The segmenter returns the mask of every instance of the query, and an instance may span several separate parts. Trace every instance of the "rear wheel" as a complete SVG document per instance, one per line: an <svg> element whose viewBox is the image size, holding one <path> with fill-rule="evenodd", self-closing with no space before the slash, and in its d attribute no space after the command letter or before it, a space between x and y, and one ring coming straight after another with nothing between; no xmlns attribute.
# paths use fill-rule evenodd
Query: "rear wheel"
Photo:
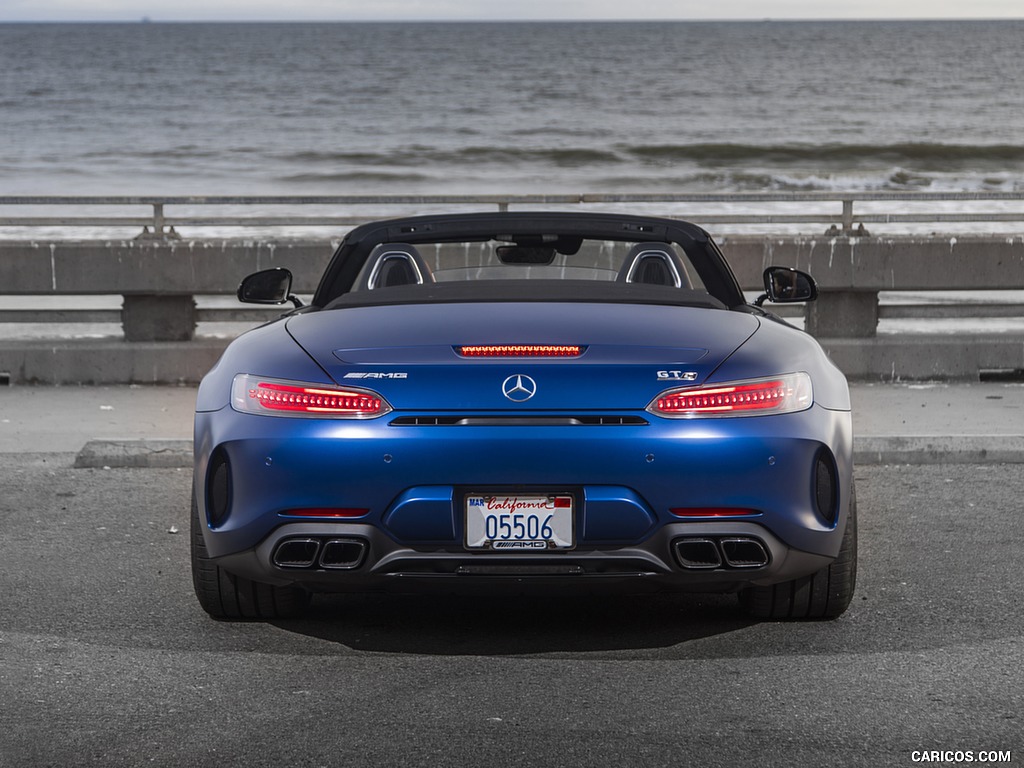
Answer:
<svg viewBox="0 0 1024 768"><path fill-rule="evenodd" d="M741 603L750 615L757 618L780 619L833 619L844 613L851 602L856 583L857 561L857 507L855 490L851 484L851 497L847 521L838 556L832 564L809 576L766 587L752 587L742 590L739 595Z"/></svg>
<svg viewBox="0 0 1024 768"><path fill-rule="evenodd" d="M242 578L228 572L218 566L209 558L204 540L197 502L193 493L190 525L192 574L195 593L203 609L212 617L218 619L273 619L290 618L300 615L310 601L309 593L297 587L279 587Z"/></svg>

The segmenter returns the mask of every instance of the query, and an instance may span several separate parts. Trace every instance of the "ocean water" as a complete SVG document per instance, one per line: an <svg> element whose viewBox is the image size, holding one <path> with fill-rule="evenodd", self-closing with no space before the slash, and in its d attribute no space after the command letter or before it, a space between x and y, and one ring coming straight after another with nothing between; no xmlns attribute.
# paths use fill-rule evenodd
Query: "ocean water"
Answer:
<svg viewBox="0 0 1024 768"><path fill-rule="evenodd" d="M620 23L0 24L0 195L436 194L475 193L811 191L815 190L1024 191L1024 22L911 22Z"/></svg>

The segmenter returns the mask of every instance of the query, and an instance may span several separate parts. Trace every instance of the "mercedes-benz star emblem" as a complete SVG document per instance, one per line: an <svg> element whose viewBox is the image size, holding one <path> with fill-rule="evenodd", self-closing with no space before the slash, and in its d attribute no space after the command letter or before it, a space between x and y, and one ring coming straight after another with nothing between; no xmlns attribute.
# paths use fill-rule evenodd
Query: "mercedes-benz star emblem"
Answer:
<svg viewBox="0 0 1024 768"><path fill-rule="evenodd" d="M531 377L519 374L515 374L505 379L502 385L502 392L508 399L514 402L525 402L535 395L537 388L536 382Z"/></svg>

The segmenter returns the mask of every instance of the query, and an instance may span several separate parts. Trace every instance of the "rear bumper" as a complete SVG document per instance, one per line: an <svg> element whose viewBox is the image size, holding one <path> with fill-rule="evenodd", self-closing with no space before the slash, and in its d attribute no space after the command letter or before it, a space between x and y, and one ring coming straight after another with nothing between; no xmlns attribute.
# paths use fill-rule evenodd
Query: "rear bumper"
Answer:
<svg viewBox="0 0 1024 768"><path fill-rule="evenodd" d="M417 550L398 544L373 526L359 524L344 526L343 536L336 525L293 523L280 526L254 549L220 558L217 564L235 574L258 581L280 585L297 584L314 591L335 592L392 591L427 591L454 592L497 589L516 591L555 589L562 591L735 591L745 586L777 583L812 573L829 564L831 558L789 548L757 523L724 522L720 523L675 523L663 526L639 546L580 550L546 555L507 555L449 550ZM695 540L722 542L744 540L762 543L766 562L758 566L733 566L723 561L718 567L688 567L680 557L677 542ZM294 541L319 541L322 553L326 544L339 541L357 542L364 548L358 557L340 567L324 567L317 556L311 565L276 565L275 556L283 544Z"/></svg>
<svg viewBox="0 0 1024 768"><path fill-rule="evenodd" d="M783 581L819 570L837 555L849 501L852 470L851 414L814 407L806 412L767 417L693 421L650 419L644 426L581 427L577 426L527 427L390 426L387 419L359 422L282 419L222 411L197 414L195 485L208 552L228 571L271 584L302 584L315 591L458 589L471 586L524 588L528 585L606 589L615 587L715 591ZM538 555L467 551L462 547L465 492L509 487L573 494L576 499L576 548ZM707 539L721 552L721 539L746 536L763 544L767 562L755 567L688 568L675 549L679 538ZM343 568L281 567L273 562L277 547L288 538L358 541L364 549L358 565ZM834 456L838 482L838 518L828 522L815 510L812 466L823 448ZM214 454L229 463L232 489L228 514L211 528L206 489L208 468ZM307 523L287 514L290 509L337 506L366 511L358 519ZM670 509L732 506L753 511L747 519L683 520Z"/></svg>

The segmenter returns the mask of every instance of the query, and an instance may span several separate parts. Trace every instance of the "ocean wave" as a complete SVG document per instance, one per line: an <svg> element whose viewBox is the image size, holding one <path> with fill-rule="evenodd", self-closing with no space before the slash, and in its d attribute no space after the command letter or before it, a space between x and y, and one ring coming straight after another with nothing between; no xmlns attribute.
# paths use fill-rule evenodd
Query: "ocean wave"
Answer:
<svg viewBox="0 0 1024 768"><path fill-rule="evenodd" d="M393 153L389 152L355 151L302 150L281 155L276 159L286 163L319 164L343 162L369 164L393 164L398 156L409 154L405 152Z"/></svg>
<svg viewBox="0 0 1024 768"><path fill-rule="evenodd" d="M977 164L1024 163L1024 145L1003 144L981 145L934 143L897 143L880 145L864 144L785 144L771 145L728 143L705 143L670 145L618 145L618 149L625 155L647 162L690 162L706 165L765 164L774 165L814 164L841 167L855 167L868 163L880 163L920 165L930 168L950 167Z"/></svg>
<svg viewBox="0 0 1024 768"><path fill-rule="evenodd" d="M291 153L280 157L282 161L308 164L347 163L380 166L427 164L441 165L458 164L474 164L485 165L519 163L523 162L572 166L597 163L620 163L624 160L614 151L602 148L580 147L557 148L551 147L482 146L477 145L457 149L417 146L406 147L398 150L333 152L309 150Z"/></svg>
<svg viewBox="0 0 1024 768"><path fill-rule="evenodd" d="M82 152L78 157L84 160L104 160L119 161L127 159L158 160L172 159L177 160L203 160L226 156L258 154L262 151L252 146L235 146L223 148L187 144L183 145L162 147L155 149L146 148L136 149L125 147L114 147L99 149L92 149Z"/></svg>
<svg viewBox="0 0 1024 768"><path fill-rule="evenodd" d="M541 147L524 148L512 147L478 147L467 148L450 153L448 159L454 162L466 160L487 163L520 162L524 161L567 166L597 164L620 163L624 160L615 152L604 148L580 147L547 148Z"/></svg>
<svg viewBox="0 0 1024 768"><path fill-rule="evenodd" d="M286 183L311 183L315 184L326 183L351 182L372 183L385 182L389 183L398 182L410 183L429 180L433 177L422 174L414 173L399 173L354 171L352 172L328 173L308 173L294 174L278 177L278 181Z"/></svg>
<svg viewBox="0 0 1024 768"><path fill-rule="evenodd" d="M936 143L852 144L753 144L729 143L584 145L552 146L473 145L454 149L424 146L409 146L398 149L374 151L342 151L304 150L279 156L280 161L304 164L344 163L368 165L494 165L526 163L570 167L601 164L654 166L689 165L704 168L746 167L756 174L767 168L822 168L836 170L886 167L895 169L907 178L894 178L894 184L910 185L915 174L948 170L1017 168L1024 167L1024 145L1004 144L982 145Z"/></svg>
<svg viewBox="0 0 1024 768"><path fill-rule="evenodd" d="M611 173L595 176L592 187L596 190L697 193L709 192L724 193L768 192L850 192L854 191L937 192L1020 192L1024 187L1019 177L1011 173L997 174L964 172L958 173L925 173L896 168L884 168L877 171L854 171L831 173L813 172L801 173L790 170L763 172L734 169L709 170L692 173L659 174L636 172Z"/></svg>

